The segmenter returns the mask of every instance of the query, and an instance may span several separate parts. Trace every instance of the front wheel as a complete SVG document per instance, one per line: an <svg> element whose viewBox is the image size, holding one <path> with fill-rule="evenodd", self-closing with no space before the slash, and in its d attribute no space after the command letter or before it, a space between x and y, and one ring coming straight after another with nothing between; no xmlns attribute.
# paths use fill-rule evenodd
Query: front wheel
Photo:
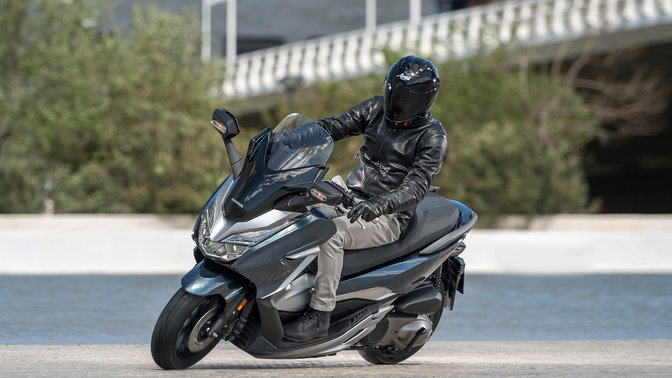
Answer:
<svg viewBox="0 0 672 378"><path fill-rule="evenodd" d="M207 332L217 318L224 310L224 300L218 296L204 297L193 295L180 288L165 307L158 319L153 332L151 343L151 353L156 364L165 369L184 369L198 362L214 348L222 337L208 336Z"/></svg>

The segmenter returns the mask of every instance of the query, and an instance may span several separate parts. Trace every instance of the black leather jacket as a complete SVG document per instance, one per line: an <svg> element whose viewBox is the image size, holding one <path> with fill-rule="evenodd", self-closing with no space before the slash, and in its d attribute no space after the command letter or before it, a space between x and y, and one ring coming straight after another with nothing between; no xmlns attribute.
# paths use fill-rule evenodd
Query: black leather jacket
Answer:
<svg viewBox="0 0 672 378"><path fill-rule="evenodd" d="M350 189L376 201L382 205L386 214L397 213L404 231L418 203L425 197L433 177L438 174L446 154L447 136L440 122L430 114L422 119L416 118L408 125L396 127L384 117L383 96L375 96L353 107L348 111L336 117L328 117L315 121L330 134L335 141L351 136L364 134L364 143L358 153L360 160L359 166L349 174L346 183Z"/></svg>

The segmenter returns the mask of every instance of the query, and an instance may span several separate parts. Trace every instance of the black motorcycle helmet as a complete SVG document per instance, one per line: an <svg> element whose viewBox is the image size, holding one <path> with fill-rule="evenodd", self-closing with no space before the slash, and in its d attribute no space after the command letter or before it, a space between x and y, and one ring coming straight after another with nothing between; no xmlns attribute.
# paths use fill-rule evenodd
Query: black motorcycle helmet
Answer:
<svg viewBox="0 0 672 378"><path fill-rule="evenodd" d="M385 77L384 86L384 110L386 118L392 122L406 125L414 118L419 116L423 117L428 114L437 97L439 86L439 76L436 67L428 60L415 56L406 56L397 61L390 69Z"/></svg>

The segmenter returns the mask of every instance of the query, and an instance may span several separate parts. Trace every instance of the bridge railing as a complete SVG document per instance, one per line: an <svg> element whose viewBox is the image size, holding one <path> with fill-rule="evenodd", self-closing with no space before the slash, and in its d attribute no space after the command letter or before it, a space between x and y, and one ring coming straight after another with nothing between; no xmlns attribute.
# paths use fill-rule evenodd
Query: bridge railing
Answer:
<svg viewBox="0 0 672 378"><path fill-rule="evenodd" d="M235 65L227 67L227 77L223 84L224 96L231 98L243 98L283 91L283 79L299 80L305 84L361 75L383 69L384 57L381 49L386 47L394 50L411 52L424 56L430 56L438 61L467 57L481 51L504 45L518 44L528 46L549 44L601 33L632 29L672 22L672 0L511 0L425 17L419 23L399 22L378 26L374 31L360 30L328 36L239 55Z"/></svg>

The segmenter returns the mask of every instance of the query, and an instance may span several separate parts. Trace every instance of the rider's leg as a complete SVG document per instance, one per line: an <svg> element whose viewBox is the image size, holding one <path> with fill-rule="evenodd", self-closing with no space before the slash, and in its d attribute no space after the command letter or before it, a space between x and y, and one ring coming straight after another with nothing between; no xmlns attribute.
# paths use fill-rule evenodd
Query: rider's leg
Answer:
<svg viewBox="0 0 672 378"><path fill-rule="evenodd" d="M309 311L301 318L285 326L285 336L291 339L300 340L306 340L320 336L326 336L329 324L330 314L335 306L335 298L343 263L343 249L361 249L374 247L391 243L397 240L400 234L400 225L395 214L381 216L378 222L361 222L366 226L365 230L360 222L351 223L344 215L333 219L337 229L336 234L326 242L320 246L320 252L318 256L318 269L316 277L315 292L311 299Z"/></svg>

